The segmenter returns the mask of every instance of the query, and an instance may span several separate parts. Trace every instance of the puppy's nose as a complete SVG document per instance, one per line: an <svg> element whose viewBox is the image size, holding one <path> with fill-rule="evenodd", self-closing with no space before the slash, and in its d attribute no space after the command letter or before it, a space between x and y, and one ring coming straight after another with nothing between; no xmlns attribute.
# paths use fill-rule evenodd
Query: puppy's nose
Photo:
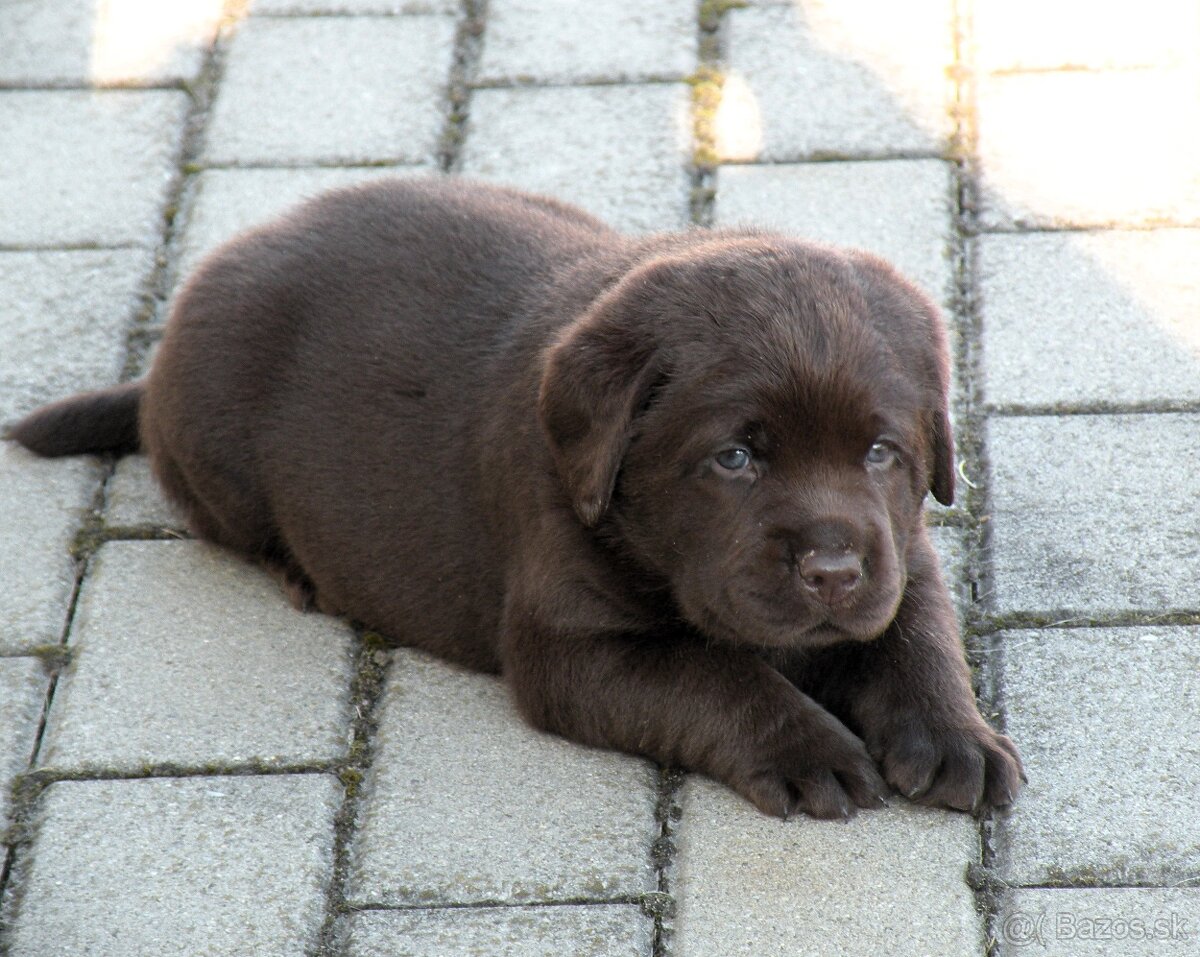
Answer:
<svg viewBox="0 0 1200 957"><path fill-rule="evenodd" d="M840 551L813 550L805 554L799 562L799 572L804 585L818 597L824 604L832 606L846 599L855 589L861 580L863 571L861 558L852 552Z"/></svg>

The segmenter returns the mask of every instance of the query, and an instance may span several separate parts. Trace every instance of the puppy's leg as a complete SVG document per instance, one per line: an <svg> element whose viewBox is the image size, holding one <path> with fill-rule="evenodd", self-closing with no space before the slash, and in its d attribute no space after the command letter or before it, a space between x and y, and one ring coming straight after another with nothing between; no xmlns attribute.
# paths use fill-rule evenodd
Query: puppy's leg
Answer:
<svg viewBox="0 0 1200 957"><path fill-rule="evenodd" d="M940 574L936 555L923 529L910 552L908 585L894 624L879 639L867 645L841 646L812 656L794 677L800 687L809 689L859 731L892 787L920 803L978 812L1012 803L1025 777L1017 747L1005 736L990 728L978 712L950 598Z"/></svg>
<svg viewBox="0 0 1200 957"><path fill-rule="evenodd" d="M519 632L507 631L504 669L521 710L533 725L584 743L646 755L660 762L701 771L728 784L766 813L785 817L798 810L823 818L848 817L859 807L879 806L886 787L862 742L839 721L749 651L707 646L692 635L567 634L533 623L532 616L523 616Z"/></svg>

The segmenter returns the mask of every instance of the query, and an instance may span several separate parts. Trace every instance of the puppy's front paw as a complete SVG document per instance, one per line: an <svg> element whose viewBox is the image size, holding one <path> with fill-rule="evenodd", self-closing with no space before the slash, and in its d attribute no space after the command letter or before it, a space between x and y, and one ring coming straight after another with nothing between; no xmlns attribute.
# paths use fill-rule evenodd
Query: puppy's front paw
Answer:
<svg viewBox="0 0 1200 957"><path fill-rule="evenodd" d="M981 814L992 808L1008 806L1013 802L1026 778L1018 750L1009 738L991 729L980 719L965 727L940 727L922 718L909 716L891 722L877 734L870 736L870 750L879 761L887 781L900 793L919 803Z"/></svg>
<svg viewBox="0 0 1200 957"><path fill-rule="evenodd" d="M860 808L883 807L888 788L862 741L831 715L817 708L810 708L793 715L759 745L759 759L747 773L729 783L765 813L786 818L797 811L825 819L846 819Z"/></svg>

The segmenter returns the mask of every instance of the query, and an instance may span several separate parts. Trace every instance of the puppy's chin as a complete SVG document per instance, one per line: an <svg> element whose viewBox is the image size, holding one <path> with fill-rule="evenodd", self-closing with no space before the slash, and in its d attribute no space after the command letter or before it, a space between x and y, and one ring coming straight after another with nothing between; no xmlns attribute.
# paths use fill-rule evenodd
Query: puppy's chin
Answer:
<svg viewBox="0 0 1200 957"><path fill-rule="evenodd" d="M704 633L717 640L740 645L750 644L770 648L816 649L845 642L864 642L873 640L883 633L895 618L903 590L903 582L894 587L876 591L851 607L831 609L800 601L776 601L753 595L740 595L727 587L712 601L703 602L693 610L686 601L679 602L686 616Z"/></svg>

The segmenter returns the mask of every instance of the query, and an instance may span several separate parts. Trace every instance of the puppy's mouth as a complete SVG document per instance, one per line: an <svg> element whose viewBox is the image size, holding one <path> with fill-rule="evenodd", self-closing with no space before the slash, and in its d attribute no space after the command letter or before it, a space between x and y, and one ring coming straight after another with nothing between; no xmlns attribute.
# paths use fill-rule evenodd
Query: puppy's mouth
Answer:
<svg viewBox="0 0 1200 957"><path fill-rule="evenodd" d="M739 588L731 584L722 589L717 601L706 604L704 619L705 630L716 638L740 644L751 643L767 647L817 648L848 641L869 641L879 636L893 620L898 609L902 590L877 586L853 601L827 606L792 595L765 594L752 588Z"/></svg>

